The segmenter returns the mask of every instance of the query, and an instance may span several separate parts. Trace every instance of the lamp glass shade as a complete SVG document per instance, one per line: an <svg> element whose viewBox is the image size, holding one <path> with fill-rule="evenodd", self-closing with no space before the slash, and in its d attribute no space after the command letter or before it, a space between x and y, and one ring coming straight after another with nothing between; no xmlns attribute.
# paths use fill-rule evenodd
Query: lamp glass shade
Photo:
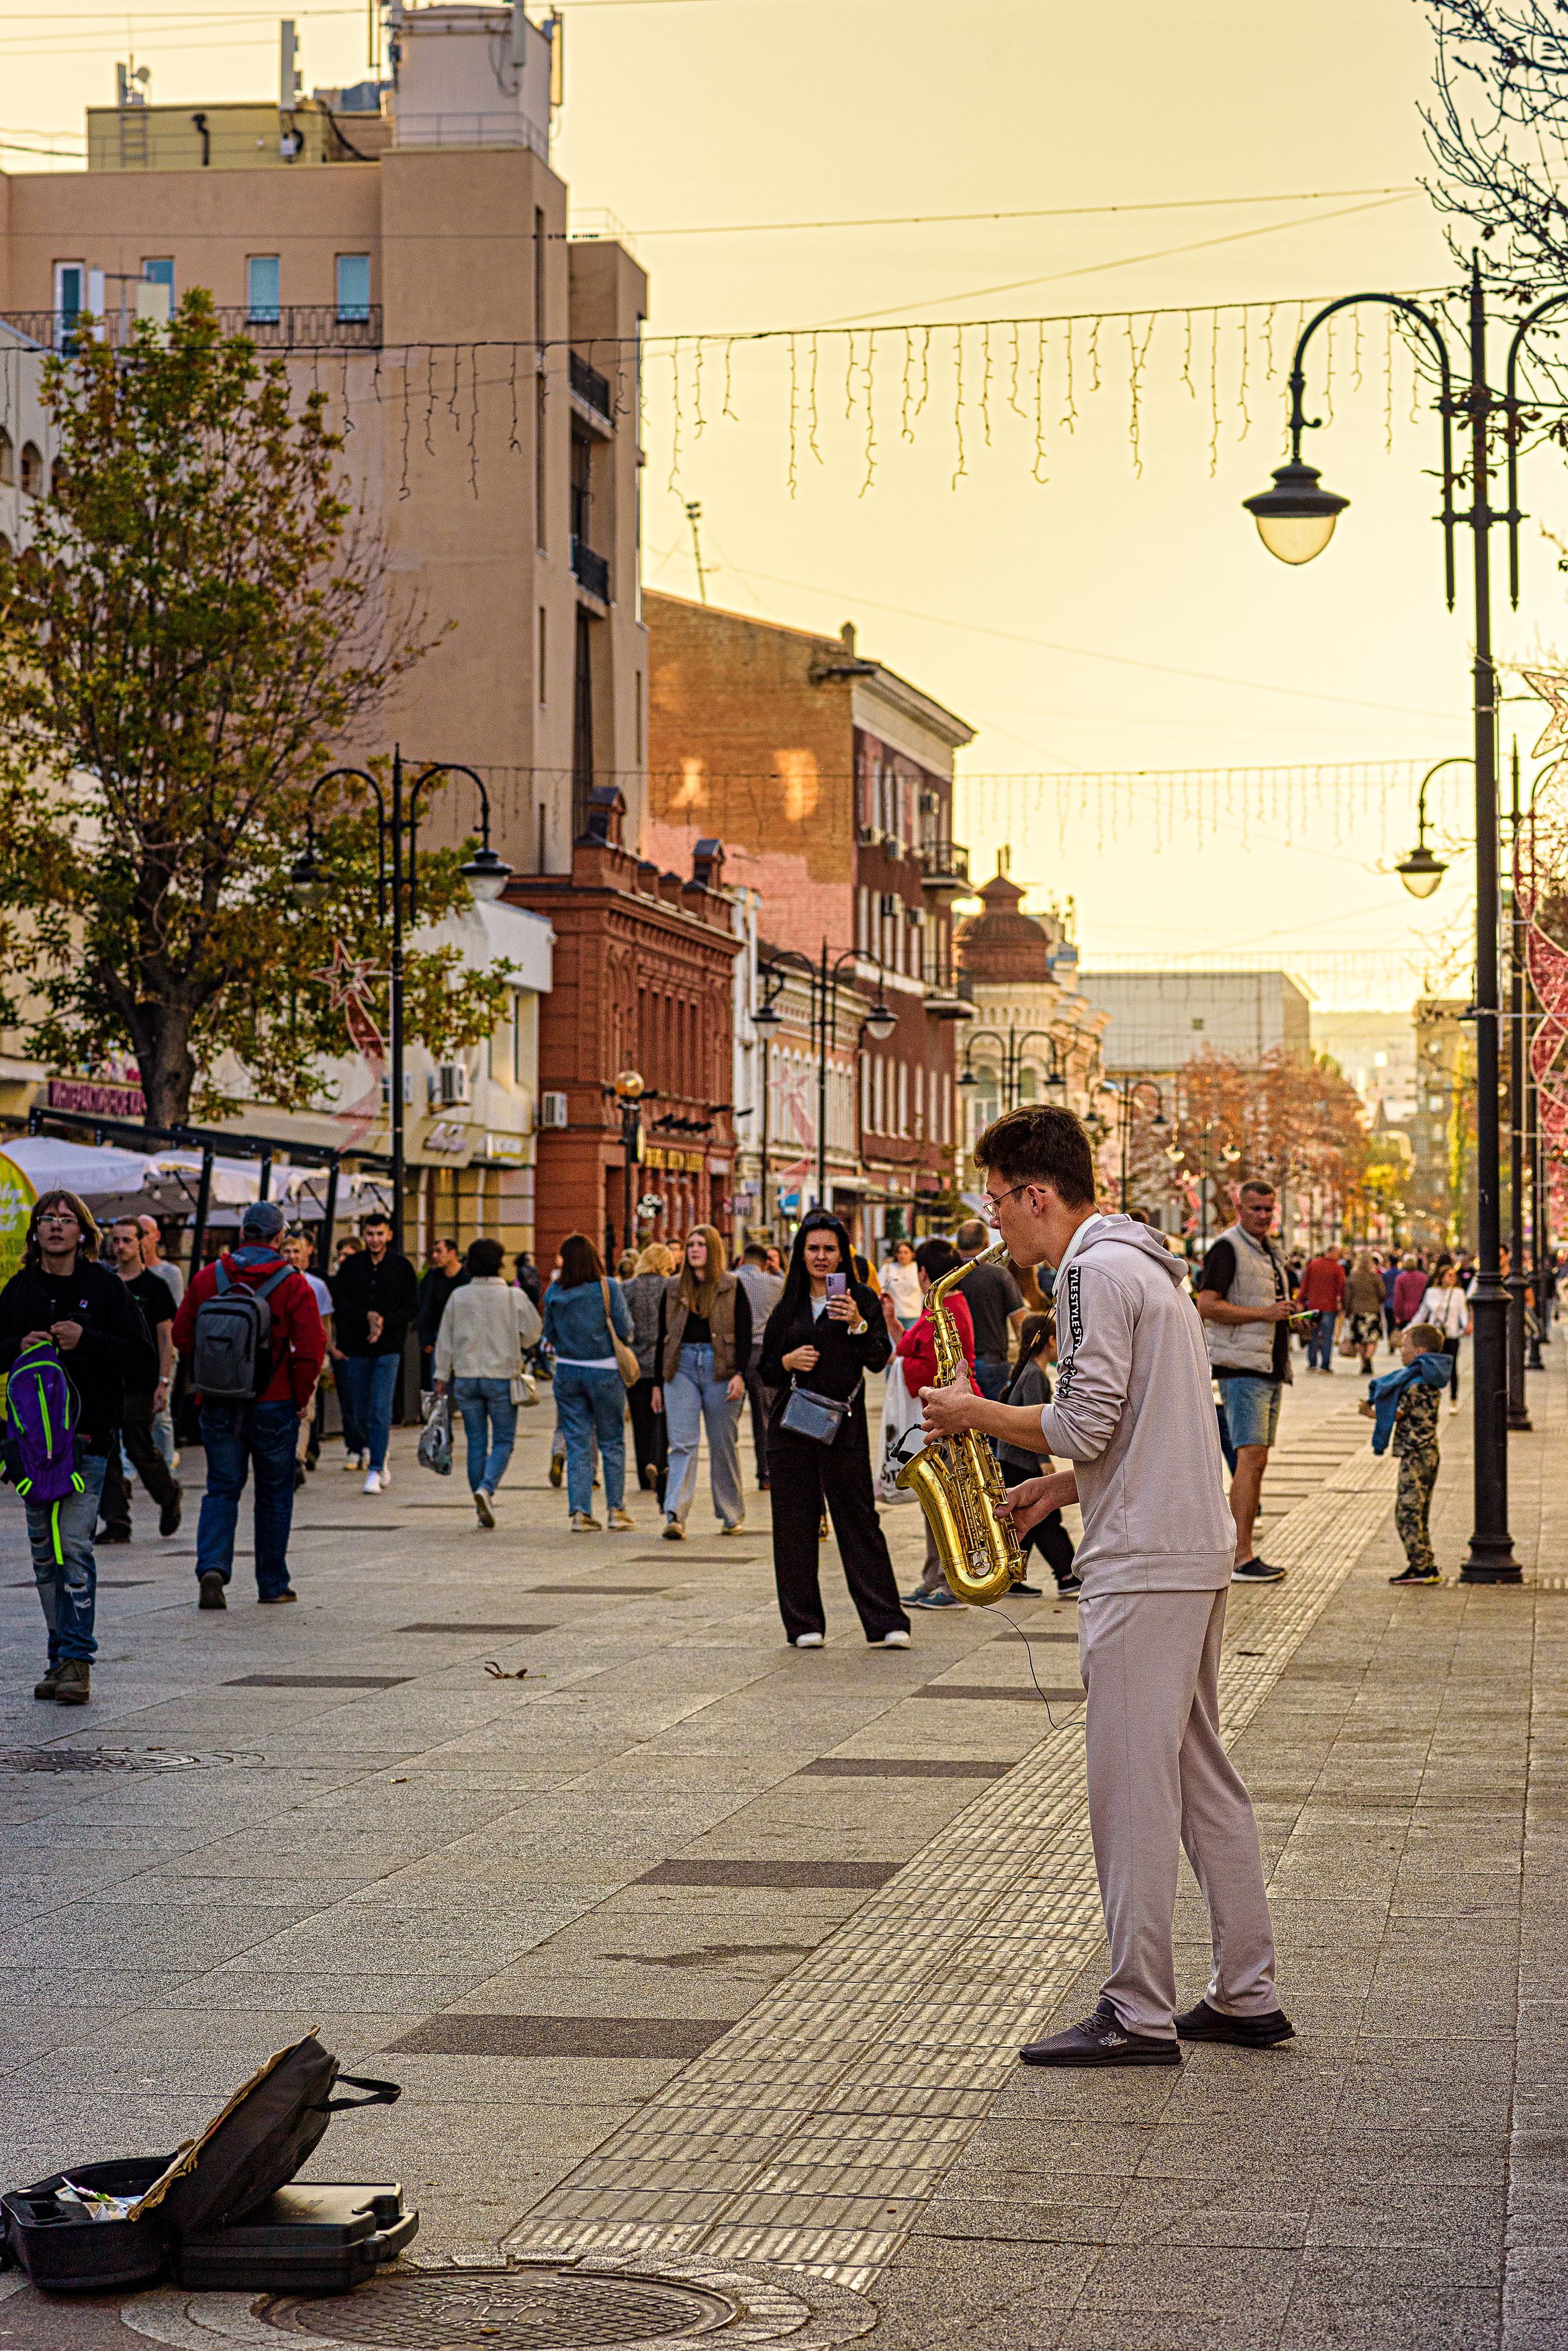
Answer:
<svg viewBox="0 0 1568 2351"><path fill-rule="evenodd" d="M898 1026L897 1015L880 998L870 1008L864 1024L867 1033L875 1041L884 1041L893 1035Z"/></svg>
<svg viewBox="0 0 1568 2351"><path fill-rule="evenodd" d="M1044 1079L1044 1083L1048 1090L1059 1091L1065 1088L1066 1079L1059 1070L1053 1070Z"/></svg>
<svg viewBox="0 0 1568 2351"><path fill-rule="evenodd" d="M1296 459L1275 470L1272 488L1243 500L1244 508L1251 513L1263 545L1279 559L1294 567L1308 562L1323 551L1332 538L1337 518L1350 503L1346 497L1322 488L1318 470Z"/></svg>
<svg viewBox="0 0 1568 2351"><path fill-rule="evenodd" d="M500 898L512 873L512 868L488 847L483 847L459 870L475 901L493 902Z"/></svg>
<svg viewBox="0 0 1568 2351"><path fill-rule="evenodd" d="M313 852L307 849L296 862L290 871L287 885L292 895L301 901L308 900L319 887L323 877L320 867Z"/></svg>
<svg viewBox="0 0 1568 2351"><path fill-rule="evenodd" d="M1447 869L1446 863L1437 858L1424 841L1403 859L1396 869L1406 889L1417 899L1426 899L1436 892Z"/></svg>
<svg viewBox="0 0 1568 2351"><path fill-rule="evenodd" d="M769 1029L781 1024L782 1017L772 1004L764 1003L754 1011L752 1016L753 1026Z"/></svg>
<svg viewBox="0 0 1568 2351"><path fill-rule="evenodd" d="M956 1081L959 1087L972 1089L979 1085L979 1078L973 1071L966 1068Z"/></svg>

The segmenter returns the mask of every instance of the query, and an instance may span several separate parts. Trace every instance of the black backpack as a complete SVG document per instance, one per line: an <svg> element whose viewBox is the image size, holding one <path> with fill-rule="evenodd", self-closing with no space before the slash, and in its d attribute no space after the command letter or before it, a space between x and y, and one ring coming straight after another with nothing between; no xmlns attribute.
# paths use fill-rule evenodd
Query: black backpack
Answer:
<svg viewBox="0 0 1568 2351"><path fill-rule="evenodd" d="M215 1292L196 1308L192 1384L208 1400L254 1401L272 1376L270 1295L294 1269L285 1263L275 1275L255 1288L234 1280L224 1258L217 1262Z"/></svg>

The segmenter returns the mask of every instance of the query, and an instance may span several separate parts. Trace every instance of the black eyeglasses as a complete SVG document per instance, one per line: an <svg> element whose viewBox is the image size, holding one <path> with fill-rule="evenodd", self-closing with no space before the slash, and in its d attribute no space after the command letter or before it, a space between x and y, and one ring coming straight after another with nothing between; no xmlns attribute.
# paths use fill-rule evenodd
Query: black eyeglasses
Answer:
<svg viewBox="0 0 1568 2351"><path fill-rule="evenodd" d="M1033 1182L1024 1182L998 1195L986 1194L982 1197L981 1212L984 1221L993 1228L999 1228L998 1210L1002 1202L1023 1192L1039 1188Z"/></svg>

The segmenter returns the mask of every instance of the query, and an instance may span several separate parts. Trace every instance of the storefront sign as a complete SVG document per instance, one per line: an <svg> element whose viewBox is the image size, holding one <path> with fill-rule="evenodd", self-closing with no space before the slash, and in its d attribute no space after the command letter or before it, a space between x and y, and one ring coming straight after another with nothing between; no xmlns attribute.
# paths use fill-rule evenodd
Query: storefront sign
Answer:
<svg viewBox="0 0 1568 2351"><path fill-rule="evenodd" d="M47 1081L47 1105L51 1110L67 1111L117 1119L142 1118L147 1108L142 1088L129 1084L54 1077Z"/></svg>
<svg viewBox="0 0 1568 2351"><path fill-rule="evenodd" d="M642 1164L649 1167L675 1173L701 1174L704 1170L705 1155L702 1152L685 1150L652 1144L645 1144L643 1153Z"/></svg>

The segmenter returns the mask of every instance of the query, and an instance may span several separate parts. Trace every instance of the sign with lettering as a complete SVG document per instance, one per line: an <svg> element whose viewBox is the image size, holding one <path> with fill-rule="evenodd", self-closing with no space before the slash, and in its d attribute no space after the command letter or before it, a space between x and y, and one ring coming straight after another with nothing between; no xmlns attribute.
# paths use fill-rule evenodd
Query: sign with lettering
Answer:
<svg viewBox="0 0 1568 2351"><path fill-rule="evenodd" d="M146 1102L142 1088L130 1084L51 1076L47 1084L47 1106L51 1110L67 1111L115 1119L140 1119L145 1115Z"/></svg>
<svg viewBox="0 0 1568 2351"><path fill-rule="evenodd" d="M703 1172L706 1155L701 1151L685 1150L649 1143L644 1145L642 1165L669 1172L700 1174Z"/></svg>

